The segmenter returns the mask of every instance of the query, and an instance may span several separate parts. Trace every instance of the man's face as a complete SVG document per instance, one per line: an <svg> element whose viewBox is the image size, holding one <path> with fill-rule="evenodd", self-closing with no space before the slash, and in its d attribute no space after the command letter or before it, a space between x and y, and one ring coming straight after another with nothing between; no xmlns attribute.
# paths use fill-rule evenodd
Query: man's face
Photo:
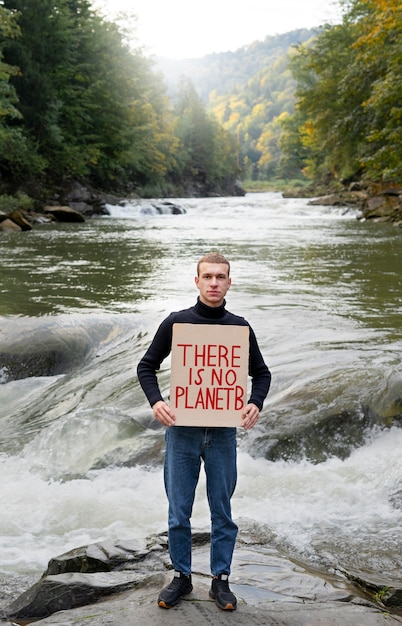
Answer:
<svg viewBox="0 0 402 626"><path fill-rule="evenodd" d="M228 275L228 267L226 264L208 263L200 263L199 276L195 276L195 283L200 292L200 301L211 307L216 307L221 306L228 290L231 284L231 279Z"/></svg>

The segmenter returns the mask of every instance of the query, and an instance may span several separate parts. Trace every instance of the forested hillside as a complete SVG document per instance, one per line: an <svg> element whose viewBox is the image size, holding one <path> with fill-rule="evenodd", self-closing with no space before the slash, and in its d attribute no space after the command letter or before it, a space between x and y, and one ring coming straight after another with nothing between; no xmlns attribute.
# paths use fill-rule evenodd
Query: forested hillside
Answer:
<svg viewBox="0 0 402 626"><path fill-rule="evenodd" d="M163 65L171 90L179 71L189 75L199 94L227 131L235 137L239 164L243 178L264 180L301 178L325 186L361 179L376 183L402 184L402 84L401 80L402 54L402 4L397 0L346 0L342 3L344 10L342 24L325 25L316 32L302 30L275 37L270 37L234 52L210 55L202 59L179 62L175 67Z"/></svg>
<svg viewBox="0 0 402 626"><path fill-rule="evenodd" d="M296 84L289 66L289 58L295 46L310 40L317 34L314 30L300 29L291 32L275 36L266 37L264 41L257 41L234 52L227 52L208 55L202 58L176 61L163 59L159 59L158 64L164 75L169 87L169 92L174 99L181 76L189 76L198 94L224 127L235 137L237 156L243 178L265 180L279 175L281 155L280 138L282 130L281 122L286 116L294 111L294 95Z"/></svg>
<svg viewBox="0 0 402 626"><path fill-rule="evenodd" d="M98 189L149 195L231 193L235 190L239 171L232 138L208 111L192 87L184 81L173 106L168 98L165 87L155 72L151 62L140 49L133 50L116 24L108 21L92 9L90 0L4 0L0 6L0 194L7 195L21 191L33 197L40 197L54 193L72 180L84 181Z"/></svg>
<svg viewBox="0 0 402 626"><path fill-rule="evenodd" d="M0 7L0 196L23 192L35 198L51 195L74 179L100 189L149 196L229 194L238 192L237 180L303 179L323 184L360 179L400 183L402 178L402 82L402 7L398 0L345 0L343 23L313 31L303 29L255 42L238 50L172 64L148 59L141 48L134 49L116 23L110 22L93 9L90 0L2 0Z"/></svg>
<svg viewBox="0 0 402 626"><path fill-rule="evenodd" d="M179 60L160 58L157 61L165 77L171 92L175 90L180 78L183 74L190 77L197 91L204 102L208 103L211 93L215 92L221 95L228 95L244 90L251 79L263 70L267 69L288 53L291 47L307 41L314 35L316 31L305 29L300 29L275 36L267 36L264 41L256 41L235 51L209 54L201 58Z"/></svg>

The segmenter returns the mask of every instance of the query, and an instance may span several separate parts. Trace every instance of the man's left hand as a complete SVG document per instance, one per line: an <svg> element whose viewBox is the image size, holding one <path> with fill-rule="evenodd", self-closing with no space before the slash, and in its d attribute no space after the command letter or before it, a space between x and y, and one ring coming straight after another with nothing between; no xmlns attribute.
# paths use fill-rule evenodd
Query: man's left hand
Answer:
<svg viewBox="0 0 402 626"><path fill-rule="evenodd" d="M244 409L242 413L242 421L241 426L246 429L250 429L254 427L259 418L259 408L255 404L249 403Z"/></svg>

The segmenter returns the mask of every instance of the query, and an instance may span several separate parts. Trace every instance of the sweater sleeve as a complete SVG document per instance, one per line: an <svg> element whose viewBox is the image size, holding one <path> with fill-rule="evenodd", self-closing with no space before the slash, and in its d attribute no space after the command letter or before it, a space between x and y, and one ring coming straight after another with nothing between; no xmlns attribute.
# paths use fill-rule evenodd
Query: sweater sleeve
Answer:
<svg viewBox="0 0 402 626"><path fill-rule="evenodd" d="M168 356L171 351L172 341L172 332L173 324L176 320L176 316L173 312L160 325L148 349L140 361L137 367L137 373L140 384L151 407L157 402L163 399L158 382L157 374L164 359ZM249 367L249 375L252 381L249 402L255 404L261 411L265 399L269 390L271 379L271 374L261 354L254 332L250 326Z"/></svg>
<svg viewBox="0 0 402 626"><path fill-rule="evenodd" d="M249 374L252 380L249 402L255 404L261 411L265 399L269 391L271 380L271 374L264 360L258 345L256 337L251 327L250 328L250 342L249 365Z"/></svg>
<svg viewBox="0 0 402 626"><path fill-rule="evenodd" d="M172 324L173 326L172 314L162 322L158 329L150 346L138 364L137 369L137 373L140 384L151 407L158 401L163 400L159 386L157 376L157 372L160 368L162 362L169 354L171 350L172 338Z"/></svg>

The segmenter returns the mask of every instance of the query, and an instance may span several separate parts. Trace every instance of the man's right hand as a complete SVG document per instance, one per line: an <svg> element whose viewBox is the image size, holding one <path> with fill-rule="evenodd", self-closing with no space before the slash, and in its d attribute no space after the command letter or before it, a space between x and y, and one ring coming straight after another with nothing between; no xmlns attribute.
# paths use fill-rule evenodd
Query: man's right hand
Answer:
<svg viewBox="0 0 402 626"><path fill-rule="evenodd" d="M154 417L164 426L173 426L175 423L175 416L173 412L167 404L163 400L159 400L161 401L156 402L152 407Z"/></svg>

